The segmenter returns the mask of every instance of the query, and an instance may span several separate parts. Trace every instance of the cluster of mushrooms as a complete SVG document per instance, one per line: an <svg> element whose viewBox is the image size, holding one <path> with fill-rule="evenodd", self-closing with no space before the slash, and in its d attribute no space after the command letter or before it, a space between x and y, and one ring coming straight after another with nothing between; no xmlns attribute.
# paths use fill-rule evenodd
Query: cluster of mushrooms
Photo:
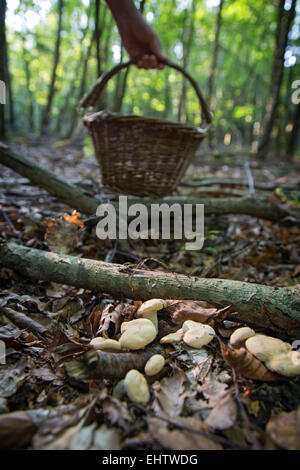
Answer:
<svg viewBox="0 0 300 470"><path fill-rule="evenodd" d="M241 327L233 332L230 338L230 344L235 348L244 347L258 359L271 371L286 377L294 377L300 374L300 352L292 349L292 346L288 343L277 338L276 338L261 334L257 334L254 330L248 327Z"/></svg>
<svg viewBox="0 0 300 470"><path fill-rule="evenodd" d="M158 323L157 312L166 306L166 301L161 299L152 299L143 303L135 313L136 318L122 323L121 328L121 335L119 340L97 337L90 341L90 345L96 350L111 352L118 352L142 349L154 341L158 333ZM242 327L234 331L230 338L230 345L236 348L243 346L247 348L256 358L260 360L271 370L288 377L293 377L300 374L300 352L293 351L290 345L281 340L260 334L256 334L250 327ZM165 358L160 354L154 354L147 362L144 369L145 375L135 369L130 370L126 375L124 381L125 391L132 402L147 404L150 399L150 392L146 376L150 377L159 374L165 365ZM211 341L217 335L211 326L191 320L186 320L178 330L159 339L161 344L173 344L182 342L194 349L200 349Z"/></svg>

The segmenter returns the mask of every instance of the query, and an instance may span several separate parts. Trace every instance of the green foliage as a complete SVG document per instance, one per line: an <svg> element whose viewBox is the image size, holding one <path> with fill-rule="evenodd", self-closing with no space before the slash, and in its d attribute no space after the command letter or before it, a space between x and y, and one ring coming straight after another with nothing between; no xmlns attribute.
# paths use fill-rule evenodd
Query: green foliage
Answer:
<svg viewBox="0 0 300 470"><path fill-rule="evenodd" d="M255 126L264 118L270 83L274 52L277 11L277 2L270 0L224 0L216 73L211 106L214 112L214 122L218 143L229 142L233 144L249 145L256 139ZM13 78L13 88L19 128L38 133L42 112L46 102L53 61L58 21L57 0L21 0L15 11L17 21L8 20L8 34L10 67ZM186 62L188 70L197 81L204 95L207 91L207 84L211 62L218 6L209 6L217 3L210 0L146 0L144 14L162 42L164 52L170 60L182 65ZM93 85L97 77L97 59L95 42L90 46L95 26L95 14L94 1L64 0L61 54L57 70L56 91L53 104L51 128L53 133L59 134L63 137L67 134L76 109L83 80L84 63L90 50L83 88L84 93ZM179 105L183 84L183 78L180 73L166 67L164 71L140 71L132 67L127 77L126 90L122 107L122 112L154 116L177 121ZM100 48L102 70L107 70L119 61L117 55L120 40L118 31L103 0L100 4L100 27L101 31ZM181 113L181 121L199 125L199 105L193 89L188 83ZM114 79L108 85L104 102L105 107L112 110L124 78L122 73L121 80ZM288 86L289 67L285 69L286 84L283 88L281 100L285 103L291 91ZM191 20L192 3L194 7L194 27L190 50L187 41ZM277 126L283 130L287 119L283 110ZM300 47L300 39L294 35L288 46ZM299 58L293 68L294 79L299 77ZM29 113L33 113L33 129L30 129ZM122 51L123 60L127 60L126 52ZM9 7L9 19L13 13ZM298 26L300 13L298 11L297 20Z"/></svg>

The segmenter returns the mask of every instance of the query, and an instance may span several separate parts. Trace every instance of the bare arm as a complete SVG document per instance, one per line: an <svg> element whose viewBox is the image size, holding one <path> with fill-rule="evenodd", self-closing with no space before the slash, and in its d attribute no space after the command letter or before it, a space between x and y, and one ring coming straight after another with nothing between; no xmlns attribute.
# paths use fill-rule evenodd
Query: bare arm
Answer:
<svg viewBox="0 0 300 470"><path fill-rule="evenodd" d="M166 58L162 53L160 41L157 35L145 20L142 15L135 6L133 0L105 0L116 22L121 38L123 44L131 59L139 58L137 65L140 68L163 68L163 64L159 63L159 61L166 62Z"/></svg>

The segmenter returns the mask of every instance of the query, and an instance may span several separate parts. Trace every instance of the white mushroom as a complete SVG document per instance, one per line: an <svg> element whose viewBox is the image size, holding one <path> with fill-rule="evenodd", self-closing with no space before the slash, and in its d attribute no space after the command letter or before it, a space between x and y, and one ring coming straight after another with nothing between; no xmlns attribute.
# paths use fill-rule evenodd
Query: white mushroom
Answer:
<svg viewBox="0 0 300 470"><path fill-rule="evenodd" d="M180 329L173 333L171 333L161 338L160 341L161 344L168 344L177 343L181 341L183 339L184 333L183 329Z"/></svg>
<svg viewBox="0 0 300 470"><path fill-rule="evenodd" d="M166 301L165 301L161 299L152 299L143 303L138 309L136 313L136 316L140 318L141 317L146 318L152 321L155 326L156 330L158 330L158 328L157 311L161 310L166 304Z"/></svg>
<svg viewBox="0 0 300 470"><path fill-rule="evenodd" d="M268 361L265 364L269 369L278 373L284 376L290 377L294 377L300 374L300 352L296 351L290 351L285 354L280 354L273 357Z"/></svg>
<svg viewBox="0 0 300 470"><path fill-rule="evenodd" d="M291 345L279 339L264 335L260 334L256 334L256 335L247 339L245 343L246 347L255 357L263 362L269 361L274 357L279 355L288 353L291 349Z"/></svg>
<svg viewBox="0 0 300 470"><path fill-rule="evenodd" d="M121 346L119 342L115 340L111 339L106 339L102 337L97 337L93 339L92 339L90 343L88 344L91 346L96 350L109 351L119 351L121 350Z"/></svg>
<svg viewBox="0 0 300 470"><path fill-rule="evenodd" d="M126 375L124 382L125 389L128 396L131 401L135 403L147 404L150 398L150 394L148 384L143 374L136 370L132 368Z"/></svg>
<svg viewBox="0 0 300 470"><path fill-rule="evenodd" d="M269 369L283 376L290 377L294 377L300 374L300 352L293 351L290 344L279 339L260 334L259 334L247 339L245 344L247 349L258 359L262 361L266 366Z"/></svg>
<svg viewBox="0 0 300 470"><path fill-rule="evenodd" d="M230 339L230 343L233 347L237 348L243 345L247 339L253 336L255 336L255 331L252 329L248 327L243 327L236 329L231 335Z"/></svg>
<svg viewBox="0 0 300 470"><path fill-rule="evenodd" d="M203 324L202 323L191 320L187 320L183 323L182 328L184 332L185 332L192 328L198 327L199 326L203 326Z"/></svg>
<svg viewBox="0 0 300 470"><path fill-rule="evenodd" d="M134 350L141 349L152 342L155 338L157 334L156 328L155 327L151 320L142 318L123 323L121 330L122 334L119 340L122 349L127 349Z"/></svg>
<svg viewBox="0 0 300 470"><path fill-rule="evenodd" d="M151 357L147 362L145 366L145 371L146 375L151 376L153 376L159 373L163 368L165 364L165 360L163 356L159 354L156 354Z"/></svg>
<svg viewBox="0 0 300 470"><path fill-rule="evenodd" d="M215 332L213 328L208 325L198 323L198 326L194 326L190 328L186 331L184 335L183 340L187 345L196 349L201 349L205 345L209 344L209 342L215 337ZM192 323L197 323L196 321Z"/></svg>
<svg viewBox="0 0 300 470"><path fill-rule="evenodd" d="M120 330L122 334L129 328L133 328L131 327L138 325L140 329L142 325L148 326L150 321L149 319L139 318L141 319L136 319L125 322L122 323L121 326Z"/></svg>

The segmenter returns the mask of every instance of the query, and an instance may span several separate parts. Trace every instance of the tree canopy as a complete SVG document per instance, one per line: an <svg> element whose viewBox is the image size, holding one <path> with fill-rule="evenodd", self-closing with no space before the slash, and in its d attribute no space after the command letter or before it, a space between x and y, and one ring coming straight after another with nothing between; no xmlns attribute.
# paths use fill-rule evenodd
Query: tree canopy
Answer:
<svg viewBox="0 0 300 470"><path fill-rule="evenodd" d="M293 7L295 11L291 16L284 51L282 77L271 132L271 147L281 154L296 153L297 138L291 149L291 139L299 125L299 107L292 102L293 84L300 74L300 6L296 1L260 0L146 0L143 14L161 39L164 54L171 60L185 67L196 80L210 103L214 116L214 144L224 147L230 144L256 151L263 132L263 125L273 91L274 71L280 26ZM128 57L122 46L118 31L105 2L67 0L57 1L14 0L7 5L6 20L8 59L10 79L10 112L14 111L14 132L39 134L45 130L62 138L74 136L80 129L80 118L76 108L81 97L93 85L99 74ZM199 125L199 106L196 95L179 72L166 68L162 71L142 71L131 67L129 72L124 71L109 83L98 106L114 111L154 116Z"/></svg>

